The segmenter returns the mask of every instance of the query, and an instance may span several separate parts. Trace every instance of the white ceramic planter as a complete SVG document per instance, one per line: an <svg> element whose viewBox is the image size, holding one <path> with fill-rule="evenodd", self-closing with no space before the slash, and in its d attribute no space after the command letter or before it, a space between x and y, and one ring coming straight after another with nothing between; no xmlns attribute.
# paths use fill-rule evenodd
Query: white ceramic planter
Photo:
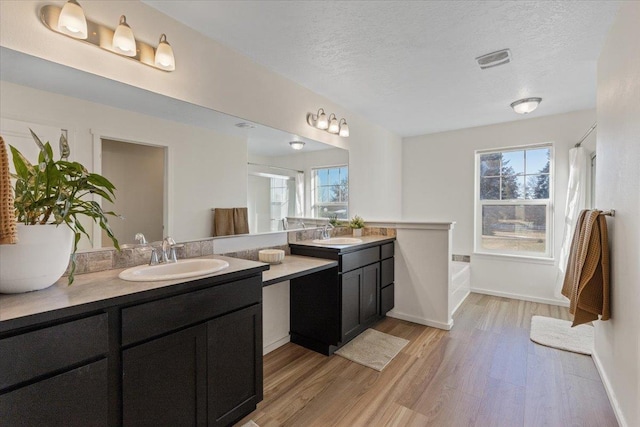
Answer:
<svg viewBox="0 0 640 427"><path fill-rule="evenodd" d="M352 229L353 235L355 237L361 237L363 229L361 228L357 229L353 228L355 229Z"/></svg>
<svg viewBox="0 0 640 427"><path fill-rule="evenodd" d="M64 273L69 263L74 234L66 225L39 225L29 226L18 224L18 243L13 245L0 245L0 293L20 293L43 289L53 285Z"/></svg>

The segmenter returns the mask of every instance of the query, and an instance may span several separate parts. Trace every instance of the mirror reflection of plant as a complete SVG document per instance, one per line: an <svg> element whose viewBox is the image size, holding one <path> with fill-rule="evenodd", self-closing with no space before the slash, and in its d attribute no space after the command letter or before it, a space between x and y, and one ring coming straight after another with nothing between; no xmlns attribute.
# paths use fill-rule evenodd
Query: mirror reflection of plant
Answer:
<svg viewBox="0 0 640 427"><path fill-rule="evenodd" d="M34 132L30 130L34 140L40 149L37 166L32 164L14 147L10 146L16 173L11 176L16 179L14 203L17 221L27 225L50 224L60 225L64 223L75 233L69 278L70 285L73 281L76 266L75 257L78 243L82 234L91 238L78 219L79 216L86 216L98 223L112 241L115 247L119 250L119 244L108 223L107 216L118 216L112 211L105 212L97 202L86 198L90 195L97 195L113 203L115 186L107 179L98 174L91 173L80 163L67 161L71 150L63 133L60 138L60 146L61 160L53 161L53 152L49 141L45 145Z"/></svg>

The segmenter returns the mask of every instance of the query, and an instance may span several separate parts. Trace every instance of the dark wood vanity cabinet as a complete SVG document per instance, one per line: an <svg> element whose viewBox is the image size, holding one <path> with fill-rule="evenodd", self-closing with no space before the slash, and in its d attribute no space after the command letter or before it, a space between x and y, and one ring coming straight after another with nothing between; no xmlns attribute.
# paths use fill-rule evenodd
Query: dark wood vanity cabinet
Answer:
<svg viewBox="0 0 640 427"><path fill-rule="evenodd" d="M227 426L254 410L262 397L262 268L233 280L207 279L127 296L108 307L70 318L65 316L13 330L5 324L0 331L0 425L95 426Z"/></svg>
<svg viewBox="0 0 640 427"><path fill-rule="evenodd" d="M337 260L339 264L338 268L329 269L319 274L310 275L291 280L290 284L291 310L290 315L291 341L321 353L329 355L361 333L386 314L393 306L393 239L386 239L380 242L350 247L337 248L290 244L292 254L318 257Z"/></svg>

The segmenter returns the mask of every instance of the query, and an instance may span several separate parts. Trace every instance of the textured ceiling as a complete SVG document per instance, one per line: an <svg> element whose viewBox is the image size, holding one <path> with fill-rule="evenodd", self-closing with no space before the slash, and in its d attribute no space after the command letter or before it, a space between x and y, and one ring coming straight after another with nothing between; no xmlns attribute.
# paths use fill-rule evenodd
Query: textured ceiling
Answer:
<svg viewBox="0 0 640 427"><path fill-rule="evenodd" d="M539 116L595 107L596 61L619 4L614 1L328 1L188 1L148 0L144 2L263 65L402 136L409 136L521 119L508 107L512 101L529 96L543 97L539 110L525 117ZM481 71L473 58L504 48L510 48L514 59L511 63L497 68Z"/></svg>

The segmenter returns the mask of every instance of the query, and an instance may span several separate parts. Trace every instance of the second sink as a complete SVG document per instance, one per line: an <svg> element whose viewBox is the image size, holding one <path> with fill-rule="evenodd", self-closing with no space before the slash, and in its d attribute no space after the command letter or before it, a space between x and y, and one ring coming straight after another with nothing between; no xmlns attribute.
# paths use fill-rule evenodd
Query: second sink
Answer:
<svg viewBox="0 0 640 427"><path fill-rule="evenodd" d="M229 263L225 261L216 259L184 259L174 263L168 263L149 266L150 265L144 265L133 267L123 271L119 274L119 278L128 281L152 281L169 280L193 277L210 274L224 269L228 267Z"/></svg>
<svg viewBox="0 0 640 427"><path fill-rule="evenodd" d="M333 237L335 238L323 239L318 239L312 241L316 244L337 245L347 245L363 243L361 239L345 237Z"/></svg>

